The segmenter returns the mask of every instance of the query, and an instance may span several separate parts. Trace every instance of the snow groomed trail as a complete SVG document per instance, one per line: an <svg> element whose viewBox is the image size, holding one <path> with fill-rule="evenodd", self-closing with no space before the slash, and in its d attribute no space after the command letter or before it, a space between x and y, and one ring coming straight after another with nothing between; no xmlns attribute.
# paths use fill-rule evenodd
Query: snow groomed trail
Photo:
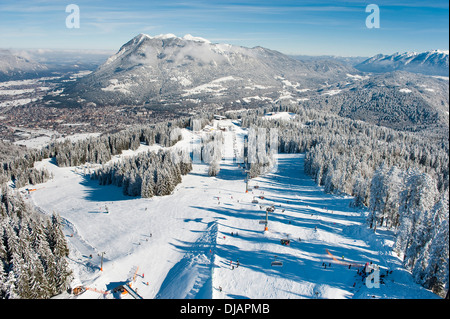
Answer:
<svg viewBox="0 0 450 319"><path fill-rule="evenodd" d="M391 253L392 233L379 228L376 235L366 227L362 212L349 207L350 197L325 194L303 170L304 154L278 154L278 167L273 172L251 180L249 193L245 192L245 173L234 159L241 149L242 137L246 132L227 119L220 124L228 128L224 133L224 154L219 174L215 177L208 176L208 165L194 163L192 172L185 176L172 195L147 199L123 196L121 188L113 186L102 186L80 173L80 168L59 168L50 160L37 164L54 173L55 177L30 195L30 201L48 215L57 210L66 223L65 231L70 247L69 259L76 281L91 289L76 298L133 298L129 295L99 294L93 290L109 291L127 281L127 275L133 267L139 266L139 272L132 285L132 289L143 298L179 299L210 298L278 298L435 298L433 294L413 282L410 275L400 267L400 261ZM380 265L381 272L392 269L379 288L368 288L356 268L369 262ZM264 232L266 209L270 205L276 209L269 214L268 230ZM198 136L186 131L184 143ZM100 270L100 253L104 253L103 270ZM280 240L290 240L290 245L282 245ZM143 146L137 151L146 151L148 147ZM271 266L275 260L282 266ZM63 294L60 298L74 298Z"/></svg>

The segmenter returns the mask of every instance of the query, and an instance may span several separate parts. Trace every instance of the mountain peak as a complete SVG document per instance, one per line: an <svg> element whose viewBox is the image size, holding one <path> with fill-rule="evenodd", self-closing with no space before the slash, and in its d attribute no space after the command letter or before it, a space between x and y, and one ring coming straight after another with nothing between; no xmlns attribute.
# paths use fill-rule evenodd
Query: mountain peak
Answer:
<svg viewBox="0 0 450 319"><path fill-rule="evenodd" d="M449 50L444 50L436 49L431 52L441 54L448 55L449 55Z"/></svg>
<svg viewBox="0 0 450 319"><path fill-rule="evenodd" d="M140 33L134 38L135 42L139 42L143 40L144 39L170 39L175 38L188 41L211 43L211 41L201 37L197 37L190 34L187 34L182 37L179 37L174 34L170 33L164 34L160 34L155 36L151 36L143 33Z"/></svg>
<svg viewBox="0 0 450 319"><path fill-rule="evenodd" d="M192 36L191 34L187 34L182 38L185 40L199 42L212 43L209 40L199 37Z"/></svg>

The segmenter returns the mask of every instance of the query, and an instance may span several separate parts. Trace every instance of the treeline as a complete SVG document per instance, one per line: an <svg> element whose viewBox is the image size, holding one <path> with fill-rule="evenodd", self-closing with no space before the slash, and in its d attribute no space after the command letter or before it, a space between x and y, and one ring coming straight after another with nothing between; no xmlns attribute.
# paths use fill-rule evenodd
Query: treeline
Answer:
<svg viewBox="0 0 450 319"><path fill-rule="evenodd" d="M0 152L2 160L0 167L0 184L8 183L9 181L13 182L16 188L20 188L29 184L37 184L45 182L53 176L47 171L34 168L34 163L47 157L48 153L38 150L25 150L18 152L14 144L1 142L0 146ZM6 156L3 154L16 154L13 156Z"/></svg>
<svg viewBox="0 0 450 319"><path fill-rule="evenodd" d="M105 165L91 173L91 179L98 180L100 185L114 185L123 188L123 195L136 196L140 196L144 198L149 198L155 196L160 196L169 195L182 180L182 175L185 175L192 170L192 163L189 153L174 150L166 151L161 150L157 152L142 152L134 156L126 158L116 162Z"/></svg>
<svg viewBox="0 0 450 319"><path fill-rule="evenodd" d="M46 299L65 291L71 278L71 271L66 260L69 252L66 240L63 234L60 216L54 213L51 217L36 213L33 209L25 204L19 194L2 187L0 192L0 299Z"/></svg>
<svg viewBox="0 0 450 319"><path fill-rule="evenodd" d="M241 113L242 125L247 128L253 125L263 128L277 128L279 136L279 151L283 153L305 153L305 172L328 192L343 193L354 196L353 205L369 207L368 226L374 228L383 225L396 231L396 242L395 251L404 258L404 266L412 272L417 281L441 295L448 289L448 229L448 207L449 169L448 140L399 131L304 108L300 106L286 106ZM261 118L266 112L291 112L297 114L294 119L287 121ZM419 228L423 235L417 235Z"/></svg>
<svg viewBox="0 0 450 319"><path fill-rule="evenodd" d="M75 142L67 140L53 144L49 147L56 159L58 166L76 166L84 164L88 162L93 163L102 164L108 162L114 155L118 155L125 150L134 150L138 149L141 143L148 145L158 144L164 147L169 147L173 145L181 139L181 128L189 126L189 119L181 119L173 122L161 123L155 125L132 128L113 133L105 133L98 137L93 137Z"/></svg>
<svg viewBox="0 0 450 319"><path fill-rule="evenodd" d="M370 185L370 201L369 206L370 212L368 219L370 227L376 229L377 225L384 225L396 228L396 240L394 246L394 251L403 258L404 267L411 271L416 281L444 297L448 289L449 245L449 225L448 190L441 195L437 188L436 182L431 176L416 169L411 169L404 171L396 167L388 168L384 165L375 172Z"/></svg>
<svg viewBox="0 0 450 319"><path fill-rule="evenodd" d="M105 163L124 150L136 150L141 143L149 145L158 144L164 147L172 146L181 139L181 128L192 126L190 117L149 126L136 127L117 132L107 132L98 137L72 142L68 140L61 142L54 142L38 150L22 150L9 143L1 143L0 186L0 231L0 298L12 299L21 298L49 298L66 290L71 273L67 263L68 247L62 232L60 217L55 214L50 218L36 212L24 203L19 193L13 193L7 183L12 182L14 187L18 188L31 184L43 183L52 177L46 170L38 170L34 168L35 162L48 158L55 158L58 166L73 166L89 163ZM103 183L121 183L125 194L134 196L139 195L146 197L169 194L181 179L181 175L186 174L191 168L189 161L184 158L178 162L179 154L161 152L156 154L143 154L115 168L124 175L119 178L120 173L98 174ZM207 120L199 121L201 127Z"/></svg>
<svg viewBox="0 0 450 319"><path fill-rule="evenodd" d="M251 125L248 130L248 138L246 143L244 143L244 156L246 159L246 163L248 170L248 174L251 179L267 173L273 168L276 163L275 155L278 151L278 133L272 128L270 129L262 127L256 127L255 125Z"/></svg>
<svg viewBox="0 0 450 319"><path fill-rule="evenodd" d="M11 156L1 155L2 161L0 168L0 183L6 183L12 181L17 189L30 184L32 185L45 182L53 177L48 171L34 168L34 163L47 158L55 158L57 165L62 167L83 165L88 162L102 164L110 160L112 156L120 154L124 150L135 150L139 147L141 143L148 145L157 144L166 147L172 146L181 139L181 129L191 125L191 118L180 118L180 119L147 126L134 127L124 130L116 132L107 132L99 136L73 142L68 139L61 141L55 141L40 149L29 149L22 151L18 150L13 144L1 142L0 147L0 154L8 154L8 152L14 150L15 156Z"/></svg>

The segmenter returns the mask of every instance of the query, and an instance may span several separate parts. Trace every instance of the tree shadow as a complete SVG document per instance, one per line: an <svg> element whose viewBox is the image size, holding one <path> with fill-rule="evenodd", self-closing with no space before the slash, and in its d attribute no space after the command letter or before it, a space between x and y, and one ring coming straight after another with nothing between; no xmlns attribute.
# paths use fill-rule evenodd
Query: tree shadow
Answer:
<svg viewBox="0 0 450 319"><path fill-rule="evenodd" d="M85 175L80 183L80 185L84 186L85 192L84 198L89 201L106 202L132 200L140 197L127 196L123 194L122 188L114 185L100 185L97 180L92 180L89 175ZM105 213L103 212L91 212L94 213Z"/></svg>

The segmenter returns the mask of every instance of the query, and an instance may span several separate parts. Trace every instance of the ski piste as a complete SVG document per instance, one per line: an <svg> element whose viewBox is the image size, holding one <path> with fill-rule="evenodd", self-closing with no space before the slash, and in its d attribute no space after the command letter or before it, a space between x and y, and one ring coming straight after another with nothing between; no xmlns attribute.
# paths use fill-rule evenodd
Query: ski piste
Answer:
<svg viewBox="0 0 450 319"><path fill-rule="evenodd" d="M52 180L36 186L37 190L29 193L28 200L46 214L58 212L64 220L64 230L70 246L69 262L74 273L74 282L89 289L78 295L63 294L56 297L85 299L104 298L133 298L133 292L144 299L160 298L167 299L178 298L232 299L245 298L259 299L320 298L439 298L414 282L410 274L401 265L401 260L392 252L393 232L379 227L375 233L367 227L365 211L349 207L352 197L325 193L303 170L304 154L277 154L277 165L271 172L249 180L246 193L246 171L235 159L247 131L231 120L215 120L210 130L197 132L183 130L183 140L172 147L187 147L198 142L201 137L221 128L224 136L223 155L218 176L208 176L208 164L194 162L193 169L169 196L146 198L123 196L121 188L114 186L101 186L82 173L80 167L59 168L49 159L35 164L55 174ZM378 264L383 283L378 288L369 288L361 271L367 263ZM135 276L131 294L114 294L109 292L127 282L129 271L137 265L144 276ZM111 160L119 160L124 156L132 156L138 152L157 150L162 147L141 145L137 151L126 151Z"/></svg>

